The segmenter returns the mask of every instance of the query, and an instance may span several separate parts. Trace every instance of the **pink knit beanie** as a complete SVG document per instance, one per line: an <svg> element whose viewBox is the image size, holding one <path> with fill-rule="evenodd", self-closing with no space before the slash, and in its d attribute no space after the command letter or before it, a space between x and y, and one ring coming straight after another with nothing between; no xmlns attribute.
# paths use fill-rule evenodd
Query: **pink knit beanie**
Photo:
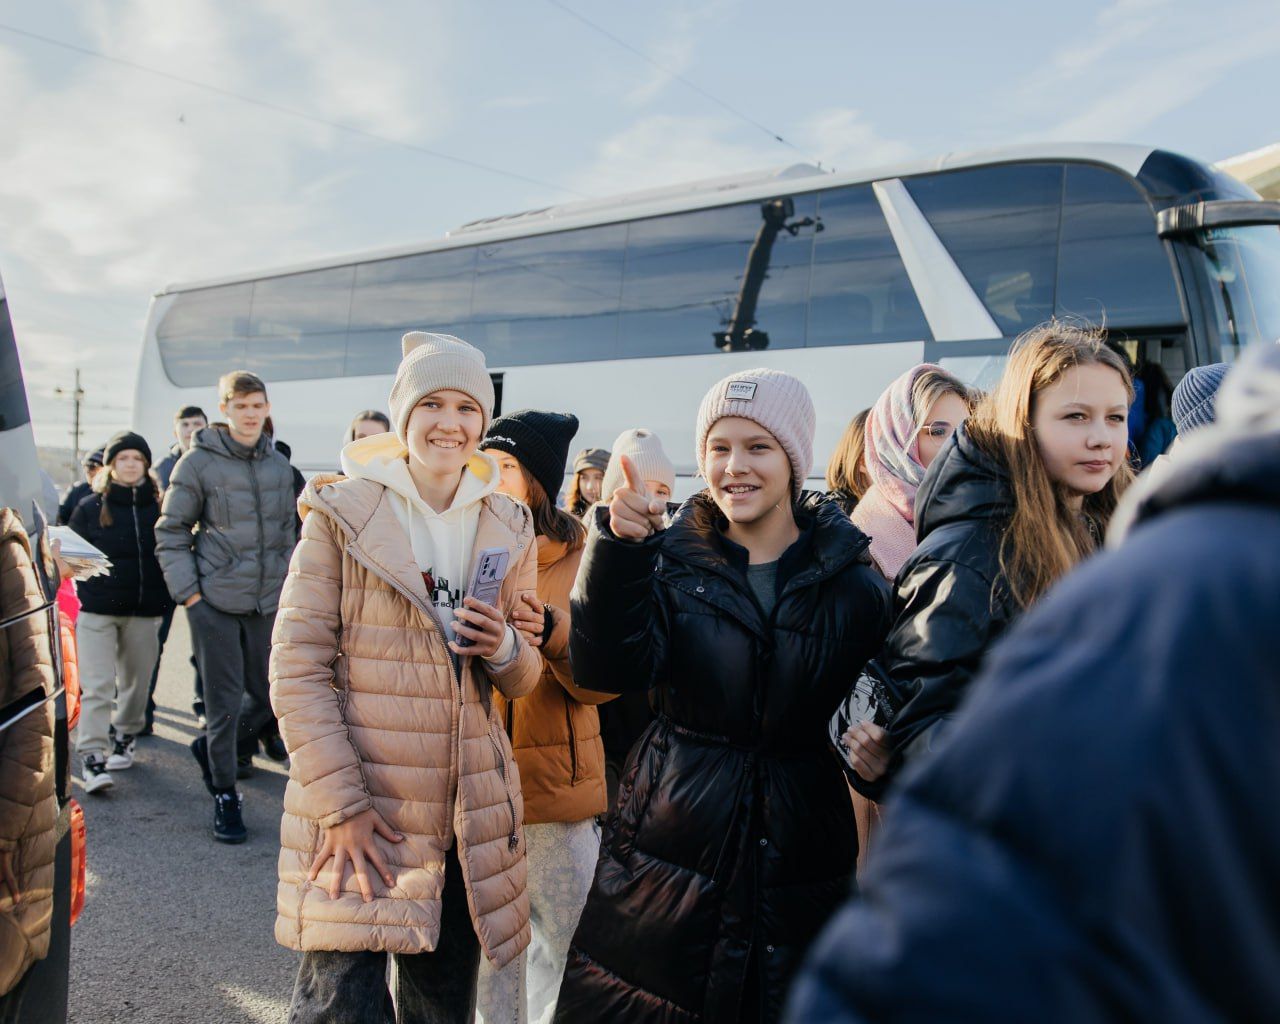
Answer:
<svg viewBox="0 0 1280 1024"><path fill-rule="evenodd" d="M784 372L765 368L758 368L727 376L710 389L701 402L697 422L696 449L699 472L705 477L707 439L713 426L721 418L740 417L756 422L776 438L792 463L793 495L798 499L813 463L813 444L816 422L815 410L809 392L800 380Z"/></svg>

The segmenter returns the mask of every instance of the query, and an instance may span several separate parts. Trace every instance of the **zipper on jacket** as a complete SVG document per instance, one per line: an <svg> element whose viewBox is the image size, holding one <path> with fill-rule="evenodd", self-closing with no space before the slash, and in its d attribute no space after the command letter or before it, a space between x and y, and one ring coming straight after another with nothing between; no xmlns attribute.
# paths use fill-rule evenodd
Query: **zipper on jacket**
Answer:
<svg viewBox="0 0 1280 1024"><path fill-rule="evenodd" d="M265 542L265 527L261 504L261 492L257 472L257 459L256 454L249 459L251 485L254 497L255 510L258 526L258 586L255 600L257 610L261 613L262 597L264 580L266 547Z"/></svg>
<svg viewBox="0 0 1280 1024"><path fill-rule="evenodd" d="M565 708L571 764L571 784L577 785L579 779L579 770L576 734L572 714L572 708L568 694L562 692Z"/></svg>
<svg viewBox="0 0 1280 1024"><path fill-rule="evenodd" d="M464 696L461 667L455 665L443 628L433 611L428 610L426 614L442 643L450 671L451 679L456 681L459 712L458 727L455 737L459 753L459 777L461 773L462 723L462 709L464 705ZM489 735L496 754L512 821L512 829L509 839L509 850L514 851L518 845L518 834L515 807L504 757L490 729ZM385 575L358 554L353 544L349 544L344 548L354 560L385 581L409 600L412 605L418 608L417 599L389 574Z"/></svg>
<svg viewBox="0 0 1280 1024"><path fill-rule="evenodd" d="M518 848L518 830L515 805L510 786L506 761L501 749L500 745L490 729L489 734L504 786L504 791L508 803L511 820L511 830L508 841L509 850L513 852Z"/></svg>
<svg viewBox="0 0 1280 1024"><path fill-rule="evenodd" d="M138 517L138 487L131 488L132 496L132 512L138 556L138 611L142 611L144 596L143 575L145 563L143 555Z"/></svg>

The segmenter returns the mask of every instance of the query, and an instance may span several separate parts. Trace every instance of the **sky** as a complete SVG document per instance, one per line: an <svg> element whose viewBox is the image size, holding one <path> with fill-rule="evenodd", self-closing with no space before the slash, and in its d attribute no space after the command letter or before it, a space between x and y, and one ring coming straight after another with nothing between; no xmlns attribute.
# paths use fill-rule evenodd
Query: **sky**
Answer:
<svg viewBox="0 0 1280 1024"><path fill-rule="evenodd" d="M1280 4L1267 0L1074 0L1070 3L830 0L607 3L600 0L386 0L358 6L346 0L0 0L0 268L14 321L38 443L70 445L71 405L54 394L81 368L87 445L129 424L136 368L150 297L166 285L436 238L470 220L574 199L803 162L840 170L1034 140L1144 142L1212 162L1280 141Z"/></svg>

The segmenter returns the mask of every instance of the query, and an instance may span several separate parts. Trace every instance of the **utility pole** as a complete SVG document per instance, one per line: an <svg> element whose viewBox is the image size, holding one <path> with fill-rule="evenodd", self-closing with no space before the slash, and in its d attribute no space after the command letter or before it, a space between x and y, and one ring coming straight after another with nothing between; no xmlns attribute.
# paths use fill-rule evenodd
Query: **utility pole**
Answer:
<svg viewBox="0 0 1280 1024"><path fill-rule="evenodd" d="M71 432L73 443L72 471L74 479L79 470L81 429L80 425L81 413L81 408L85 394L80 382L81 370L77 367L75 371L75 379L74 388L70 390L58 386L54 390L56 396L72 398L73 406L73 427Z"/></svg>

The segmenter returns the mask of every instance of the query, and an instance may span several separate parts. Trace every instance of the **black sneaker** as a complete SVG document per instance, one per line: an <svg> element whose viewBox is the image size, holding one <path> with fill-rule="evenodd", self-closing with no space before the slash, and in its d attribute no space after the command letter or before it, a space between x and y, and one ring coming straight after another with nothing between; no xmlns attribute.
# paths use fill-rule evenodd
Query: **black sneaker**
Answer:
<svg viewBox="0 0 1280 1024"><path fill-rule="evenodd" d="M241 755L237 757L237 762L236 779L247 779L253 777L255 773L254 767L252 761L252 754L248 755Z"/></svg>
<svg viewBox="0 0 1280 1024"><path fill-rule="evenodd" d="M216 796L217 792L214 787L208 759L207 736L200 735L190 743L190 751L200 767L203 781L210 794Z"/></svg>
<svg viewBox="0 0 1280 1024"><path fill-rule="evenodd" d="M127 734L116 736L113 745L113 749L106 761L106 767L108 771L125 770L131 768L134 762L135 744L135 736Z"/></svg>
<svg viewBox="0 0 1280 1024"><path fill-rule="evenodd" d="M113 780L107 769L106 759L100 754L92 753L83 756L82 763L82 781L86 793L95 793L112 787Z"/></svg>
<svg viewBox="0 0 1280 1024"><path fill-rule="evenodd" d="M267 757L274 761L283 763L288 760L288 751L282 738L278 733L273 733L262 738L262 746Z"/></svg>
<svg viewBox="0 0 1280 1024"><path fill-rule="evenodd" d="M231 844L243 843L247 838L247 832L242 819L242 799L236 791L232 789L215 792L214 823L213 833L216 841Z"/></svg>

